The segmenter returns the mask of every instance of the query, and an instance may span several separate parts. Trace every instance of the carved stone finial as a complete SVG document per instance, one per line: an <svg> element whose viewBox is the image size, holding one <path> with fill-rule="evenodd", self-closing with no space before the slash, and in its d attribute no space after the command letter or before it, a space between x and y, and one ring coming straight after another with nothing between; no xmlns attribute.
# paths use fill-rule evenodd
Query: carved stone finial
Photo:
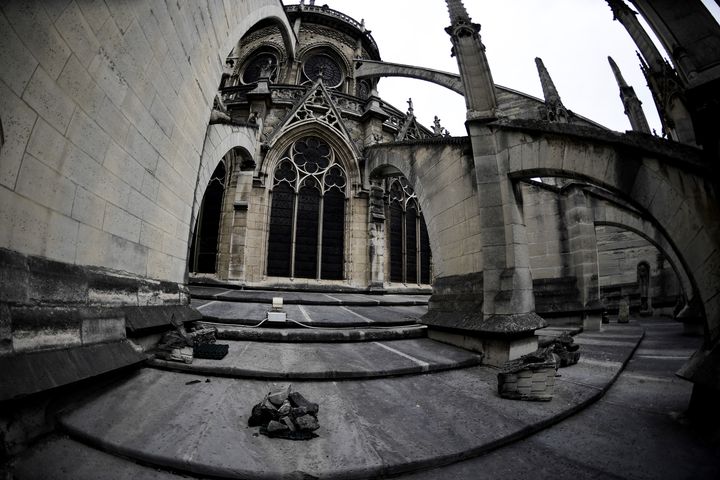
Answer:
<svg viewBox="0 0 720 480"><path fill-rule="evenodd" d="M407 114L409 115L414 113L413 103L412 98L410 98L407 100L408 108Z"/></svg>
<svg viewBox="0 0 720 480"><path fill-rule="evenodd" d="M440 119L436 116L435 115L432 129L435 136L442 136L445 129L441 126Z"/></svg>
<svg viewBox="0 0 720 480"><path fill-rule="evenodd" d="M561 100L561 99L552 79L541 58L536 57L535 61L538 71L545 100L547 121L556 121L566 123L569 119L569 115Z"/></svg>

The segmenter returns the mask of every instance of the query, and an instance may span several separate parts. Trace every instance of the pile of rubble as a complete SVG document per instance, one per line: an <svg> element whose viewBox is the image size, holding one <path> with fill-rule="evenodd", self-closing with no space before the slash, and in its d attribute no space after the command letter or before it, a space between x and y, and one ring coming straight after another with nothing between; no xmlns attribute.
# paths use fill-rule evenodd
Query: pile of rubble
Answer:
<svg viewBox="0 0 720 480"><path fill-rule="evenodd" d="M297 440L307 440L318 436L313 432L319 428L317 417L319 407L317 403L310 402L298 392L293 392L290 385L278 391L268 393L262 401L253 407L248 423L249 427L260 427L260 433L269 437L276 437Z"/></svg>

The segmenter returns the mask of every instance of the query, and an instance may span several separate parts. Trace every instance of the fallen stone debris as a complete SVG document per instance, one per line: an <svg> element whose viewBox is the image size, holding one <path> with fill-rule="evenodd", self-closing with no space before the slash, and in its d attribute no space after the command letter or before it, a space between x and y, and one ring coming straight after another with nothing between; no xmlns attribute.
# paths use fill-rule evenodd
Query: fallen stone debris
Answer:
<svg viewBox="0 0 720 480"><path fill-rule="evenodd" d="M176 321L173 314L171 321L175 329L165 333L158 344L155 348L154 352L157 357L162 359L190 364L194 358L199 358L222 359L228 353L228 345L224 345L216 344L217 328L213 327L199 328L193 328L189 333L181 321Z"/></svg>
<svg viewBox="0 0 720 480"><path fill-rule="evenodd" d="M282 438L294 440L308 440L319 436L313 432L320 427L317 418L319 407L317 403L310 402L301 393L292 391L291 385L277 391L268 393L262 401L253 407L248 423L249 427L260 427L259 432L271 438Z"/></svg>
<svg viewBox="0 0 720 480"><path fill-rule="evenodd" d="M557 369L576 364L580 359L579 345L575 344L571 335L566 332L550 340L542 342L539 349L518 359L507 362L498 376L498 393L504 398L532 401L549 401L553 399L556 373Z"/></svg>
<svg viewBox="0 0 720 480"><path fill-rule="evenodd" d="M545 347L549 348L551 353L555 355L558 368L563 368L578 363L580 356L579 345L575 344L572 336L566 332L564 332L558 337L548 341L541 343L540 347Z"/></svg>
<svg viewBox="0 0 720 480"><path fill-rule="evenodd" d="M504 398L532 401L548 401L552 400L554 393L555 377L557 366L554 356L549 348L542 348L534 352L523 356L518 359L507 362L504 366L502 371L498 373L498 393Z"/></svg>

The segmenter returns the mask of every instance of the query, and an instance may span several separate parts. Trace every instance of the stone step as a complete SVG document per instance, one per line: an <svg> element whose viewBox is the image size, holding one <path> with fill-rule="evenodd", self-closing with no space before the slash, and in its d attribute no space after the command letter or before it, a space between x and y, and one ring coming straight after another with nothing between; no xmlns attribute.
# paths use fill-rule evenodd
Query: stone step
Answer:
<svg viewBox="0 0 720 480"><path fill-rule="evenodd" d="M197 299L270 304L275 297L282 297L284 304L364 306L406 306L427 305L430 295L396 294L373 295L357 293L328 293L297 291L274 291L229 289L224 287L202 286L191 286L189 287L192 298Z"/></svg>
<svg viewBox="0 0 720 480"><path fill-rule="evenodd" d="M566 418L600 397L620 372L642 337L642 330L631 325L614 327L597 335L578 334L583 354L578 364L561 370L555 386L555 398L550 402L526 402L502 399L497 395L497 370L482 366L417 375L347 381L292 381L293 389L320 405L318 438L300 442L267 438L246 425L252 409L266 394L291 382L211 377L209 382L195 374L146 368L138 370L108 390L88 398L83 404L61 414L58 419L61 430L85 444L148 466L201 477L224 478L303 478L350 479L387 477L470 459L528 436ZM67 475L39 453L27 461L34 462L35 477L17 477L87 480L98 476ZM602 333L608 333L607 343L602 341ZM157 477L137 477L171 479L159 473ZM95 471L106 471L99 465Z"/></svg>
<svg viewBox="0 0 720 480"><path fill-rule="evenodd" d="M214 327L218 329L217 337L221 340L240 340L264 342L309 343L344 342L359 342L392 340L418 338L425 338L427 334L427 327L422 325L415 325L388 327L322 328L253 328L240 325L221 324L212 322L202 321L197 324L203 327Z"/></svg>
<svg viewBox="0 0 720 480"><path fill-rule="evenodd" d="M227 356L221 360L195 359L189 364L159 359L148 361L152 367L188 372L201 376L224 376L228 377L301 380L305 379L328 380L387 377L392 376L423 373L475 366L481 364L482 356L459 348L426 339L406 339L381 342L376 341L347 343L276 343L245 341L224 341L218 342L230 345Z"/></svg>
<svg viewBox="0 0 720 480"><path fill-rule="evenodd" d="M304 325L315 327L351 327L396 326L417 324L421 318L427 311L427 307L422 305L404 306L355 306L333 305L308 305L290 304L283 307L288 320L282 327L300 327ZM267 314L270 309L270 305L266 303L252 303L211 300L197 300L193 299L191 305L199 310L205 321L250 326L257 325L267 318ZM279 326L268 323L264 326Z"/></svg>

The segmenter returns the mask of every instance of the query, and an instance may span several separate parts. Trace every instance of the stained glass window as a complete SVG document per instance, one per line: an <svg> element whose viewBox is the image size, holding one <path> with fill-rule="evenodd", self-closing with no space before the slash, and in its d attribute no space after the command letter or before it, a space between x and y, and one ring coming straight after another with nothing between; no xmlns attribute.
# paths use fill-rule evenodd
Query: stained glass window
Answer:
<svg viewBox="0 0 720 480"><path fill-rule="evenodd" d="M267 274L271 276L340 280L344 277L345 211L347 180L346 173L341 165L335 162L335 152L327 142L316 136L306 136L292 143L274 171L268 246Z"/></svg>

